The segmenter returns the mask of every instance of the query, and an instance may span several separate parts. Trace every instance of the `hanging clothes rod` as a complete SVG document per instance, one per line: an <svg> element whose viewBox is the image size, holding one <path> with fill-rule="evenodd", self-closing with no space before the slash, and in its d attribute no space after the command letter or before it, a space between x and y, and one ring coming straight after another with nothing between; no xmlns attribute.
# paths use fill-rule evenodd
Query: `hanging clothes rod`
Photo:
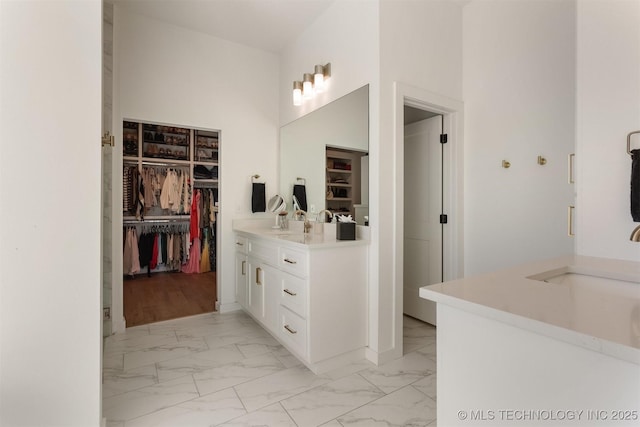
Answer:
<svg viewBox="0 0 640 427"><path fill-rule="evenodd" d="M186 218L166 219L139 220L131 220L123 219L123 224L126 225L149 224L165 224L170 223L189 222L191 218L187 217Z"/></svg>
<svg viewBox="0 0 640 427"><path fill-rule="evenodd" d="M640 134L640 130L635 131L631 132L627 135L627 152L630 156L631 154L631 136L635 134Z"/></svg>
<svg viewBox="0 0 640 427"><path fill-rule="evenodd" d="M200 188L204 189L213 188L218 188L218 182L207 182L197 181L198 180L194 181L194 188Z"/></svg>
<svg viewBox="0 0 640 427"><path fill-rule="evenodd" d="M174 163L166 163L168 162L159 163L146 161L142 161L142 165L145 166L155 166L162 167L181 168L188 169L189 165L188 164Z"/></svg>

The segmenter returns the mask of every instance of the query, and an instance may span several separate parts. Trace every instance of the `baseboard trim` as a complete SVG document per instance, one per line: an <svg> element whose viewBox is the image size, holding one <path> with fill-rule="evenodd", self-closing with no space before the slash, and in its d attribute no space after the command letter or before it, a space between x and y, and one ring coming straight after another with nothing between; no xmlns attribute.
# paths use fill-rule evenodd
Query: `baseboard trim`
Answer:
<svg viewBox="0 0 640 427"><path fill-rule="evenodd" d="M234 311L242 310L242 306L238 303L236 302L232 303L220 304L216 302L217 311L220 313L226 313Z"/></svg>
<svg viewBox="0 0 640 427"><path fill-rule="evenodd" d="M112 325L111 335L112 334L121 333L125 331L126 329L126 320L123 316L120 321L114 318Z"/></svg>
<svg viewBox="0 0 640 427"><path fill-rule="evenodd" d="M325 373L348 365L362 360L365 356L365 348L359 348L337 356L332 357L316 363L310 364L312 363L303 362L311 371L317 375L320 375Z"/></svg>
<svg viewBox="0 0 640 427"><path fill-rule="evenodd" d="M402 357L403 355L402 351L395 348L393 348L383 352L377 352L369 348L367 348L365 352L365 357L370 361L378 366L379 366L391 361Z"/></svg>

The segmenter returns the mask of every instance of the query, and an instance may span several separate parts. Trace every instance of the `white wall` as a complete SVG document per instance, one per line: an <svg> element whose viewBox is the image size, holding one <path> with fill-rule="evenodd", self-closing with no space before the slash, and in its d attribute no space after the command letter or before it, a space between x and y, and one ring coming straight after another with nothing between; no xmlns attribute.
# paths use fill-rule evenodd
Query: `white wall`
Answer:
<svg viewBox="0 0 640 427"><path fill-rule="evenodd" d="M380 90L379 143L372 152L370 158L372 212L369 217L377 231L372 252L375 268L370 274L371 288L376 291L370 309L376 311L379 316L371 326L373 330L378 330L377 350L383 359L401 356L402 312L401 302L403 218L403 193L398 190L397 182L402 182L403 176L403 160L403 141L396 141L396 101L394 97L394 82L399 82L405 87L417 88L416 92L427 93L448 100L460 100L462 96L462 5L457 2L442 0L417 2L413 1L380 1Z"/></svg>
<svg viewBox="0 0 640 427"><path fill-rule="evenodd" d="M280 124L284 125L306 114L367 84L371 85L371 93L377 92L379 75L378 28L378 0L336 0L320 17L299 36L283 49L280 56ZM302 79L304 73L313 73L315 64L325 64L331 62L332 73L326 91L303 103L300 107L292 104L292 83ZM370 99L370 112L377 111L377 99Z"/></svg>
<svg viewBox="0 0 640 427"><path fill-rule="evenodd" d="M116 36L116 88L118 101L114 120L118 123L122 118L126 118L221 130L220 178L221 184L220 196L221 250L219 256L218 285L220 289L220 311L230 308L235 301L232 218L250 215L251 174L259 174L267 184L267 197L277 192L278 134L278 62L276 55L170 25L133 13L128 13L125 7L116 6L115 26ZM117 217L114 221L114 234L121 234ZM121 190L122 182L114 182L114 193ZM114 277L114 286L121 286L121 275ZM117 134L121 132L121 123L115 126ZM118 137L116 150L121 150L120 141Z"/></svg>
<svg viewBox="0 0 640 427"><path fill-rule="evenodd" d="M574 188L567 183L567 156L574 151L575 45L575 3L570 0L548 1L523 1L488 0L472 2L464 8L464 90L465 112L465 276L493 270L532 260L548 258L573 252L574 242L567 235L567 206L572 204ZM545 167L537 164L537 155L543 155L547 160ZM512 163L509 169L501 168L503 158Z"/></svg>
<svg viewBox="0 0 640 427"><path fill-rule="evenodd" d="M626 151L626 136L630 131L640 130L640 2L615 0L605 2L582 0L577 3L577 171L578 196L576 213L577 219L577 254L640 261L640 244L628 241L631 232L637 224L633 222L630 213L629 181L632 161ZM640 143L636 136L633 141L633 148L640 148Z"/></svg>
<svg viewBox="0 0 640 427"><path fill-rule="evenodd" d="M100 426L101 343L100 204L101 172L101 38L102 6L100 1L4 2L0 3L0 198L0 419L0 425L13 426Z"/></svg>
<svg viewBox="0 0 640 427"><path fill-rule="evenodd" d="M336 0L319 18L281 52L280 73L280 124L284 125L369 83L369 147L370 157L377 155L379 144L379 129L378 125L379 107L379 0ZM370 181L370 225L371 237L369 283L369 314L370 318L369 345L376 352L378 348L378 337L377 321L378 313L377 273L378 220L374 208L378 202L376 182ZM328 62L332 63L332 74L327 91L298 107L292 105L292 81L302 79L303 72L312 72L314 64L324 64Z"/></svg>

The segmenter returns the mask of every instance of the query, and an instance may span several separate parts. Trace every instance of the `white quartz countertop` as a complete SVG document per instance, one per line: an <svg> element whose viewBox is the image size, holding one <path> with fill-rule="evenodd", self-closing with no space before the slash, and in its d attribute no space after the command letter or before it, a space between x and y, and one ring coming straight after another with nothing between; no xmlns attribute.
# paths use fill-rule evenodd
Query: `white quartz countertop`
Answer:
<svg viewBox="0 0 640 427"><path fill-rule="evenodd" d="M317 228L312 228L309 233L303 233L303 221L290 221L288 230L272 229L273 222L269 221L268 222L257 220L239 220L233 222L233 230L238 233L249 235L254 238L264 239L295 247L303 247L309 249L326 249L340 247L369 245L368 232L368 227L357 226L356 240L336 240L336 233L335 224L311 224Z"/></svg>
<svg viewBox="0 0 640 427"><path fill-rule="evenodd" d="M535 262L504 270L428 286L420 288L420 297L460 309L601 352L640 365L640 262L578 256L567 256L544 261Z"/></svg>

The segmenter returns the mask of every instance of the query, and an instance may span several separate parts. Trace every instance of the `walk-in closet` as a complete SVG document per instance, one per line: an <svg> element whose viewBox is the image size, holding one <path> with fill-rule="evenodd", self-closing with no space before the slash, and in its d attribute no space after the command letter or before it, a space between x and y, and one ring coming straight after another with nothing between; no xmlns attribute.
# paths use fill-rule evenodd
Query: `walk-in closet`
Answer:
<svg viewBox="0 0 640 427"><path fill-rule="evenodd" d="M216 299L216 272L219 199L219 157L220 131L200 129L128 120L123 122L123 276L123 299L125 320L128 327L214 311Z"/></svg>

